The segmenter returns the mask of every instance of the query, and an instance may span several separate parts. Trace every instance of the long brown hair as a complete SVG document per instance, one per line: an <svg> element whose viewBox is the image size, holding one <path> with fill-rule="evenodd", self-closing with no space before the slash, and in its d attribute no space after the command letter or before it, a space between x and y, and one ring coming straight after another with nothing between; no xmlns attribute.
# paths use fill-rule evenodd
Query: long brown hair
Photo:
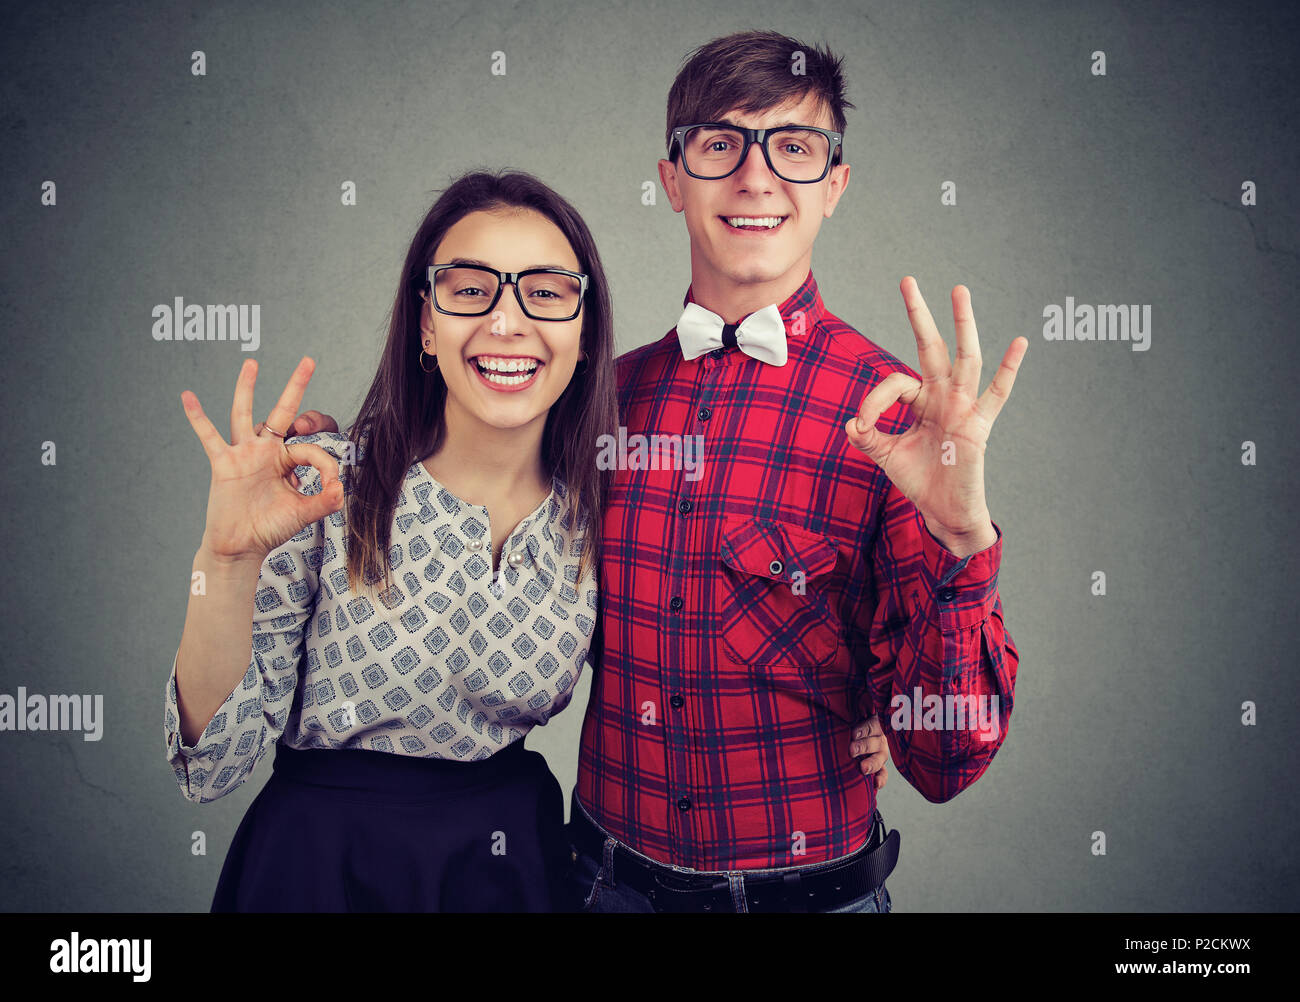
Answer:
<svg viewBox="0 0 1300 1002"><path fill-rule="evenodd" d="M555 224L566 237L589 281L583 304L580 350L587 353L587 367L575 375L548 413L542 439L542 458L548 475L558 477L566 486L570 525L584 537L577 583L597 564L602 514L614 474L597 466L599 436L615 432L618 418L611 305L606 281L593 238L577 210L549 187L527 172L472 172L457 178L432 205L411 241L390 316L389 332L378 371L348 435L357 448L358 460L346 506L348 584L354 592L383 578L386 592L392 587L388 555L393 514L402 483L412 464L441 448L446 430L444 411L447 389L439 369L428 373L420 366L422 291L427 285L427 268L448 229L474 211L519 208L535 210Z"/></svg>

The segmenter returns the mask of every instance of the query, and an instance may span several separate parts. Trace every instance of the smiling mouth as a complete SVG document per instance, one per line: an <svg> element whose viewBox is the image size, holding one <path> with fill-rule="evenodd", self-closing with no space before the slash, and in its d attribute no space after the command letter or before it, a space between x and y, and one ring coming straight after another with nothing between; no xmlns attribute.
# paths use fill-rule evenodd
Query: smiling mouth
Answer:
<svg viewBox="0 0 1300 1002"><path fill-rule="evenodd" d="M756 217L738 216L719 216L730 229L747 232L772 232L779 229L788 216L760 216Z"/></svg>
<svg viewBox="0 0 1300 1002"><path fill-rule="evenodd" d="M473 366L483 380L492 385L507 387L518 387L531 383L544 363L534 358L520 358L512 359L478 356L469 360L469 364Z"/></svg>

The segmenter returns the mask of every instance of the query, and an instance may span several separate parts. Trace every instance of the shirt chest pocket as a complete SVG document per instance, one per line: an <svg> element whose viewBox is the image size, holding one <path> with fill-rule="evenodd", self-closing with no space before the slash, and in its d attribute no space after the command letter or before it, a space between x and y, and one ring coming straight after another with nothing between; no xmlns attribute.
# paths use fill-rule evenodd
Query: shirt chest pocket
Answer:
<svg viewBox="0 0 1300 1002"><path fill-rule="evenodd" d="M725 589L719 598L722 603L723 642L727 657L734 662L754 666L805 668L825 665L833 658L839 640L837 624L828 606L824 583L836 564L837 548L831 540L784 522L732 516L723 520L721 552Z"/></svg>

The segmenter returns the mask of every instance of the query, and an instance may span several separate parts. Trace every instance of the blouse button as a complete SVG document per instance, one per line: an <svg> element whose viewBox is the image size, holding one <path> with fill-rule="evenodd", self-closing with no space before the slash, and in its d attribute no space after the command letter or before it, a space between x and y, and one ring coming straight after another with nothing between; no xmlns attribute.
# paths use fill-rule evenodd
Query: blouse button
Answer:
<svg viewBox="0 0 1300 1002"><path fill-rule="evenodd" d="M476 552L482 549L484 545L482 539L472 539L467 544L467 548L471 551Z"/></svg>
<svg viewBox="0 0 1300 1002"><path fill-rule="evenodd" d="M783 569L783 565L780 560L774 559L769 563L769 571L774 575L780 575Z"/></svg>
<svg viewBox="0 0 1300 1002"><path fill-rule="evenodd" d="M519 567L524 561L524 555L522 551L517 550L510 553L507 559L509 564L513 567Z"/></svg>

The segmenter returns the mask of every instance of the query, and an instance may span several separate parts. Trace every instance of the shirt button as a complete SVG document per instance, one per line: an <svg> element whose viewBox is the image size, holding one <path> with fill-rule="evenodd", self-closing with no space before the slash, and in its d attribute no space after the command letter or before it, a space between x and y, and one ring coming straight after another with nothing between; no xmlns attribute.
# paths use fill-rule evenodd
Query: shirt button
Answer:
<svg viewBox="0 0 1300 1002"><path fill-rule="evenodd" d="M483 548L483 541L480 539L473 539L467 542L467 548L471 551L477 552Z"/></svg>
<svg viewBox="0 0 1300 1002"><path fill-rule="evenodd" d="M683 697L679 694L673 694L670 699L670 704L673 708L677 709L681 708L684 703Z"/></svg>
<svg viewBox="0 0 1300 1002"><path fill-rule="evenodd" d="M702 421L708 420L712 411L707 407L701 407L698 412L698 418Z"/></svg>
<svg viewBox="0 0 1300 1002"><path fill-rule="evenodd" d="M957 593L957 589L953 586L949 585L939 589L937 596L940 601L950 601L954 599Z"/></svg>
<svg viewBox="0 0 1300 1002"><path fill-rule="evenodd" d="M682 500L679 504L679 511L683 513L689 513L692 509L693 506L691 500Z"/></svg>
<svg viewBox="0 0 1300 1002"><path fill-rule="evenodd" d="M522 551L517 550L510 553L507 559L509 564L513 567L519 567L524 561L524 555Z"/></svg>
<svg viewBox="0 0 1300 1002"><path fill-rule="evenodd" d="M778 559L773 559L769 565L769 571L774 575L780 575L783 569L783 563Z"/></svg>
<svg viewBox="0 0 1300 1002"><path fill-rule="evenodd" d="M682 796L677 802L677 806L679 810L684 812L689 810L691 806L691 802L688 797Z"/></svg>
<svg viewBox="0 0 1300 1002"><path fill-rule="evenodd" d="M682 599L679 597L674 597L669 601L670 609L674 610L680 610L684 604Z"/></svg>

